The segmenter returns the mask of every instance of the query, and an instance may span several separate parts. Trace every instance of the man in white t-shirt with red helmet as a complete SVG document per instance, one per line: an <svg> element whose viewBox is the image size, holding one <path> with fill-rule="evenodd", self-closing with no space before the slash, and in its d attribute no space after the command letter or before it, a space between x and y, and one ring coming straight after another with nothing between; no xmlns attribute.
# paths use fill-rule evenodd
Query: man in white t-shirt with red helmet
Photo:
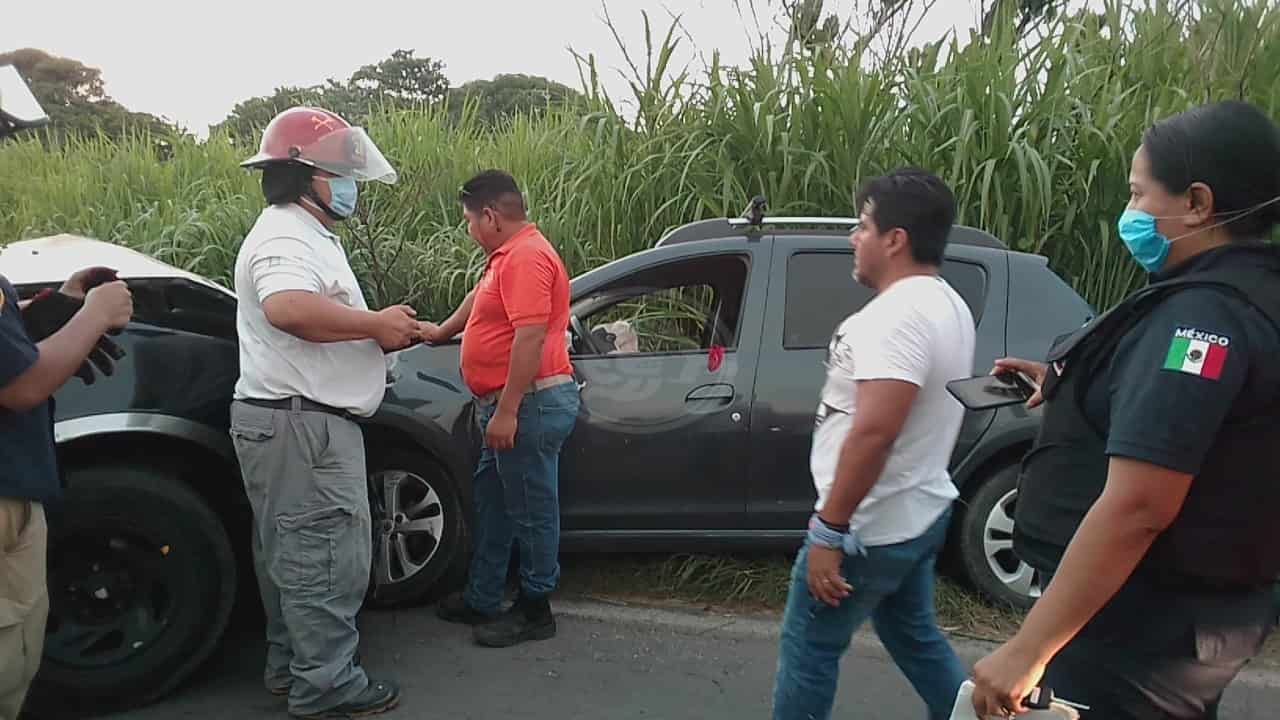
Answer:
<svg viewBox="0 0 1280 720"><path fill-rule="evenodd" d="M953 500L959 495L947 470L965 410L944 388L949 381L972 375L976 325L967 304L938 274L955 214L954 195L938 177L919 169L903 169L869 180L857 194L861 222L852 235L856 280L878 293L866 306L840 324L831 340L811 454L811 470L819 497L805 544L797 557L782 630L773 712L774 720L824 720L830 716L841 660L855 630L870 617L883 644L926 704L931 720L947 719L966 672L935 624L933 609L934 562L945 540Z"/></svg>
<svg viewBox="0 0 1280 720"><path fill-rule="evenodd" d="M357 419L373 415L383 399L390 353L421 338L413 309L402 305L370 311L334 226L356 210L358 179L394 183L398 176L363 130L321 108L295 107L278 114L264 131L259 153L241 164L263 170L262 187L268 204L241 245L234 270L241 375L234 391L230 429L254 517L254 562L267 618L266 686L274 694L287 695L290 715L302 718L342 718L375 714L396 707L400 692L394 683L372 681L356 661L359 636L354 620L366 594L372 557L372 536L363 436Z"/></svg>

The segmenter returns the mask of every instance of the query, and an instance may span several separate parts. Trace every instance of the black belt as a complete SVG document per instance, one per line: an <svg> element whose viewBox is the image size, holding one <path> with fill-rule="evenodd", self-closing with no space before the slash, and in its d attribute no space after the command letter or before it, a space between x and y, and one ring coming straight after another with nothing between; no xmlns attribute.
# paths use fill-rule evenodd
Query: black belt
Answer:
<svg viewBox="0 0 1280 720"><path fill-rule="evenodd" d="M246 404L265 408L295 411L308 411L325 413L346 419L353 422L359 422L360 418L349 411L313 401L299 396L272 400L247 398L237 400Z"/></svg>

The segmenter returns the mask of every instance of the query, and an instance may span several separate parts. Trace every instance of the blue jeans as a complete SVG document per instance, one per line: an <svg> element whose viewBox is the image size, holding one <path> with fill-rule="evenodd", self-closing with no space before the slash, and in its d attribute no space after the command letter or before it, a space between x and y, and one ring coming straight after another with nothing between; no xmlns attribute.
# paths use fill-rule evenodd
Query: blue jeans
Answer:
<svg viewBox="0 0 1280 720"><path fill-rule="evenodd" d="M498 452L484 445L474 478L475 546L464 598L469 606L481 612L495 612L501 605L513 540L519 543L521 593L527 597L540 598L552 592L558 583L560 571L558 560L560 524L558 493L559 452L576 423L580 402L577 384L570 382L525 395L519 407L514 448ZM496 409L496 404L476 406L482 434Z"/></svg>
<svg viewBox="0 0 1280 720"><path fill-rule="evenodd" d="M891 545L868 547L863 556L845 556L841 573L854 590L835 608L812 597L807 586L807 546L801 549L794 564L790 591L783 621L773 701L773 720L825 720L830 717L838 681L839 663L858 627L869 617L883 645L927 705L931 720L947 720L967 672L935 623L933 590L935 558L944 544L951 512L949 508L924 534L915 539Z"/></svg>

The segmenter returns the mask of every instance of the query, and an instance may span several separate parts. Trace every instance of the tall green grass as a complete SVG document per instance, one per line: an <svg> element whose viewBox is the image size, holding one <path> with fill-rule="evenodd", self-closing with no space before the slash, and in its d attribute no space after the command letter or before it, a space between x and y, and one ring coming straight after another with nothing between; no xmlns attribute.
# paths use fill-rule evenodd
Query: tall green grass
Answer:
<svg viewBox="0 0 1280 720"><path fill-rule="evenodd" d="M1265 0L1108 0L1100 13L1063 14L1018 39L1011 17L990 37L949 37L873 63L866 37L832 50L760 48L745 67L724 67L713 54L709 67L685 70L673 66L677 34L646 27L646 58L636 60L627 116L598 88L599 69L591 58L581 59L589 112L516 118L491 129L468 114L452 123L444 106L376 115L367 126L402 176L398 186L364 185L360 219L347 227L355 264L375 305L408 299L424 315L441 315L460 299L483 266L481 253L465 234L456 200L457 187L476 170L494 166L512 171L523 184L535 218L575 273L652 244L667 228L696 219L737 214L755 193L768 196L771 214L851 214L853 189L868 175L906 164L924 165L944 176L959 196L961 222L986 229L1019 250L1046 254L1054 268L1099 307L1111 304L1144 279L1115 237L1114 220L1127 201L1128 162L1151 121L1208 100L1243 97L1278 115L1280 97L1280 6ZM137 248L228 283L236 248L263 205L255 176L236 165L247 152L224 137L176 140L162 152L144 135L114 143L99 137L42 142L38 136L0 146L0 238L9 240L58 232L81 232Z"/></svg>

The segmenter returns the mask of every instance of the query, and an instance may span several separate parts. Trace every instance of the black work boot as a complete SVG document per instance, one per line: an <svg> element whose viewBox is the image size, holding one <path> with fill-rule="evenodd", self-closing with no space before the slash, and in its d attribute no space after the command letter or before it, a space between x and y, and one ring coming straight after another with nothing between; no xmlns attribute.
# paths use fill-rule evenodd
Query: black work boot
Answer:
<svg viewBox="0 0 1280 720"><path fill-rule="evenodd" d="M528 598L521 594L512 606L498 621L477 627L474 632L476 643L489 647L508 647L527 641L548 639L556 635L556 624L547 595L537 598Z"/></svg>
<svg viewBox="0 0 1280 720"><path fill-rule="evenodd" d="M440 601L437 606L437 616L446 621L470 625L481 625L499 620L503 616L498 612L486 613L471 608L466 602L462 593L452 593Z"/></svg>
<svg viewBox="0 0 1280 720"><path fill-rule="evenodd" d="M291 716L304 720L320 720L360 718L390 711L398 705L400 698L400 689L396 684L388 681L372 681L364 691L345 703L327 710L309 714L296 714L291 712Z"/></svg>

